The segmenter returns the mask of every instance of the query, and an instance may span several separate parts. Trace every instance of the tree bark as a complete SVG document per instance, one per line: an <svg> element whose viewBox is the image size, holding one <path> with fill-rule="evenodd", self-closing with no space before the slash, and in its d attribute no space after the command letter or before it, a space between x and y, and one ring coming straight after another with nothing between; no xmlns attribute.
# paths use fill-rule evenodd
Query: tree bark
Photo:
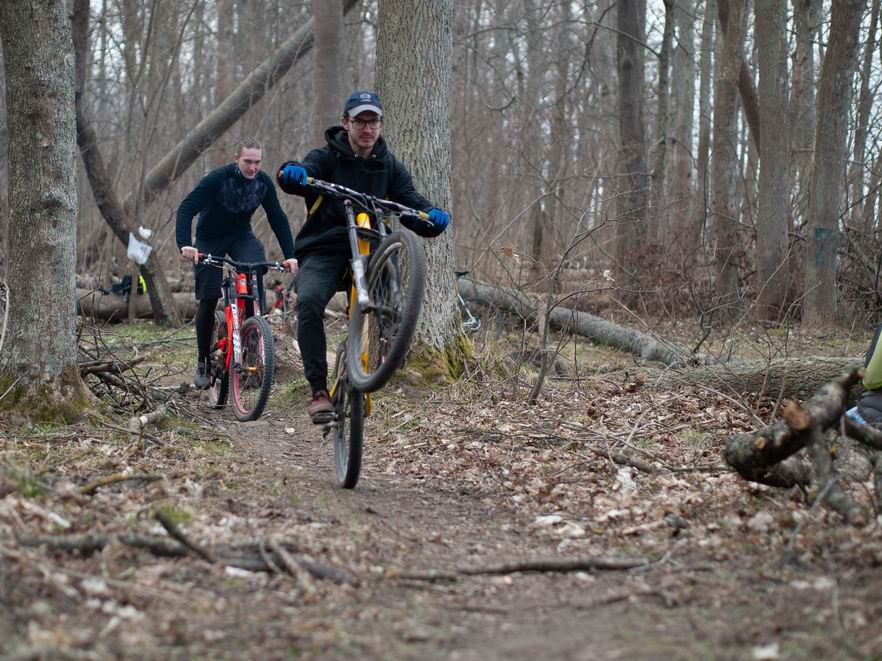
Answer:
<svg viewBox="0 0 882 661"><path fill-rule="evenodd" d="M750 132L750 136L757 148L760 144L761 128L759 103L751 74L742 56L739 66L737 78L738 82L738 87L747 125ZM717 0L721 30L724 36L729 24L729 7L731 6L736 13L746 13L746 4L741 0ZM771 2L779 2L783 0L767 0ZM742 24L740 31L745 30ZM745 38L742 33L741 42Z"/></svg>
<svg viewBox="0 0 882 661"><path fill-rule="evenodd" d="M693 140L695 85L697 54L694 45L694 28L696 3L692 0L677 0L675 10L675 24L678 36L677 44L673 56L672 81L672 95L674 99L675 115L671 147L673 152L673 176L671 201L673 214L671 232L666 243L673 248L678 246L681 254L692 254L696 251L700 234L693 222L694 214L692 170L694 166ZM683 257L677 261L683 263Z"/></svg>
<svg viewBox="0 0 882 661"><path fill-rule="evenodd" d="M821 8L821 0L793 0L796 44L792 67L793 72L791 89L789 122L792 127L791 137L793 170L787 188L797 185L792 206L796 208L804 208L800 201L808 190L813 159L814 137L816 120L815 97L815 60L814 49Z"/></svg>
<svg viewBox="0 0 882 661"><path fill-rule="evenodd" d="M312 0L312 7L314 26L313 75L313 98L310 135L314 144L324 144L324 133L326 128L339 122L345 92L343 88L342 74L344 70L343 62L344 52L343 35L344 27L343 22L344 10L342 0Z"/></svg>
<svg viewBox="0 0 882 661"><path fill-rule="evenodd" d="M800 407L793 407L790 415L785 411L785 418L759 431L737 434L728 440L724 453L724 459L747 480L765 482L770 468L799 451L811 441L813 429L825 430L840 419L849 389L863 377L863 370L857 369L824 386Z"/></svg>
<svg viewBox="0 0 882 661"><path fill-rule="evenodd" d="M648 197L648 185L643 110L643 94L644 72L642 51L644 38L643 19L640 10L643 5L637 0L619 0L617 7L617 39L618 97L620 152L618 167L619 183L617 195L618 200L615 253L620 291L619 296L628 305L635 303L641 280L638 266L646 256L646 217Z"/></svg>
<svg viewBox="0 0 882 661"><path fill-rule="evenodd" d="M756 29L760 82L760 96L763 101L759 108L760 130L764 137L759 147L760 163L758 215L756 224L757 288L756 314L762 319L775 320L781 316L788 299L789 270L787 261L789 201L788 179L789 147L789 126L781 121L782 112L787 115L787 75L786 8L784 2L755 2Z"/></svg>
<svg viewBox="0 0 882 661"><path fill-rule="evenodd" d="M661 49L658 61L657 109L652 176L651 203L652 241L654 257L660 253L663 238L666 234L668 214L666 200L666 177L669 113L668 108L671 52L674 26L674 0L664 0L665 17ZM658 269L658 263L651 266Z"/></svg>
<svg viewBox="0 0 882 661"><path fill-rule="evenodd" d="M710 103L714 64L713 54L715 50L714 39L716 9L715 4L716 0L709 0L705 6L700 43L699 118L698 143L696 163L697 177L697 199L691 219L692 234L688 231L684 237L684 264L689 267L697 260L700 241L708 229L708 200L711 187L710 176L711 110Z"/></svg>
<svg viewBox="0 0 882 661"><path fill-rule="evenodd" d="M9 0L0 4L0 39L4 48L9 164L9 224L7 277L14 290L8 301L8 326L0 362L0 379L4 384L7 406L14 403L20 415L52 419L77 418L88 401L77 365L74 296L76 243L76 145L74 99L75 76L73 58L63 55L73 52L71 28L64 0Z"/></svg>
<svg viewBox="0 0 882 661"><path fill-rule="evenodd" d="M738 207L734 200L736 176L738 161L735 150L737 139L735 126L736 112L737 80L741 66L745 0L728 0L727 12L720 11L721 21L725 15L727 23L722 29L723 36L722 47L718 50L722 60L717 66L714 96L712 171L713 175L714 257L716 276L716 297L718 306L728 306L734 304L738 297L738 275L739 239L737 230L738 216ZM731 314L731 310L723 309L724 313Z"/></svg>
<svg viewBox="0 0 882 661"><path fill-rule="evenodd" d="M828 326L835 318L837 307L836 258L839 241L839 221L846 167L846 125L851 87L851 75L854 70L861 17L864 4L864 0L835 0L833 4L829 43L823 62L817 102L817 121L815 135L815 160L809 192L809 222L806 229L805 265L804 274L805 300L803 321L816 326Z"/></svg>
<svg viewBox="0 0 882 661"><path fill-rule="evenodd" d="M869 28L863 56L854 140L854 157L849 177L850 183L851 227L865 231L871 231L872 225L862 218L864 189L864 179L867 168L865 162L869 119L873 96L870 89L873 54L876 50L876 32L879 21L880 7L880 0L872 0Z"/></svg>
<svg viewBox="0 0 882 661"><path fill-rule="evenodd" d="M453 0L384 0L379 6L377 48L377 87L385 106L385 130L387 139L397 155L410 169L417 189L439 208L450 209L450 110ZM439 237L424 242L427 256L426 293L414 342L416 351L421 347L440 352L453 345L460 333L453 270L453 237L454 226Z"/></svg>

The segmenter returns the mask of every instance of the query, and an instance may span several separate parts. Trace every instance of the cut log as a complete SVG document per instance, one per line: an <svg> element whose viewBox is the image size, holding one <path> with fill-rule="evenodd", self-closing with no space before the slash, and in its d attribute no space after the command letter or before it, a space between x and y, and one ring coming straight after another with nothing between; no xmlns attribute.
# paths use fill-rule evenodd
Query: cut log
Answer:
<svg viewBox="0 0 882 661"><path fill-rule="evenodd" d="M93 291L77 289L77 301L78 313L84 316L102 320L124 321L128 314L128 304L122 295L113 293L104 294L99 291ZM195 315L197 303L192 292L177 292L172 295L180 317L186 320L192 319ZM154 312L149 298L145 296L139 296L134 299L134 315L138 318L154 318Z"/></svg>
<svg viewBox="0 0 882 661"><path fill-rule="evenodd" d="M824 386L801 407L808 415L811 421L808 429L793 429L786 420L780 420L768 427L756 432L737 434L728 440L723 456L726 462L748 480L782 486L769 472L772 467L799 451L811 441L813 430L825 430L839 420L848 396L848 389L863 378L863 369L857 369ZM788 417L793 420L802 418L791 413Z"/></svg>
<svg viewBox="0 0 882 661"><path fill-rule="evenodd" d="M683 366L696 363L696 359L689 351L673 342L667 342L630 328L616 324L586 312L558 306L550 312L549 321L552 327L578 334L597 342L634 353L647 360L656 361L671 366ZM459 290L464 299L486 302L527 319L536 319L538 302L520 291L488 285L462 276L458 281Z"/></svg>

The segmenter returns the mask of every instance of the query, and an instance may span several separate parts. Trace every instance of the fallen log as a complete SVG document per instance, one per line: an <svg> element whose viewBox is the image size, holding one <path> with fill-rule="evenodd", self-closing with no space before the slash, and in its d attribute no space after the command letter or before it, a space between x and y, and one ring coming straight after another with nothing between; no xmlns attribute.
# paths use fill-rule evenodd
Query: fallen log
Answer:
<svg viewBox="0 0 882 661"><path fill-rule="evenodd" d="M647 360L657 361L670 366L684 366L698 361L687 349L630 328L616 324L582 311L559 306L550 311L549 320L552 327L578 334L597 342L634 353ZM536 319L539 307L538 302L520 291L498 287L463 277L458 280L459 290L464 299L486 302L527 319Z"/></svg>
<svg viewBox="0 0 882 661"><path fill-rule="evenodd" d="M759 431L737 434L728 440L723 454L725 461L747 480L779 486L790 486L781 482L781 475L776 474L773 467L805 447L811 440L814 429L825 430L838 421L847 400L849 388L863 378L863 369L856 369L823 387L800 407L791 406L785 418Z"/></svg>
<svg viewBox="0 0 882 661"><path fill-rule="evenodd" d="M100 291L76 289L78 314L102 320L124 321L127 317L129 305L122 295L114 293L105 294ZM197 303L192 292L177 292L172 294L174 302L181 317L187 320L192 319L195 315ZM135 318L153 318L153 311L149 298L144 295L136 295L133 300Z"/></svg>
<svg viewBox="0 0 882 661"><path fill-rule="evenodd" d="M755 361L741 360L724 363L707 363L695 368L660 369L650 366L640 367L640 381L654 387L670 388L680 386L691 388L712 388L731 394L763 394L776 399L807 399L826 384L839 378L842 374L859 368L862 361L856 358L840 358L804 356L796 358L786 358L769 361ZM857 382L849 387L847 401L853 401L864 388ZM610 380L618 381L619 374L624 379L625 372L606 372L605 377ZM633 378L634 370L627 370L628 377Z"/></svg>

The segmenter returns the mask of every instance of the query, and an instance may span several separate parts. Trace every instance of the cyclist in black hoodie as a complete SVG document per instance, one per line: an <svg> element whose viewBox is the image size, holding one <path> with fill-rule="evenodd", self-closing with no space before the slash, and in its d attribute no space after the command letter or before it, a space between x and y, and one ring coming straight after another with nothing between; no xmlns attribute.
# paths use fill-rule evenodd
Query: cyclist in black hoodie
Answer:
<svg viewBox="0 0 882 661"><path fill-rule="evenodd" d="M348 285L350 252L343 206L339 201L325 199L303 185L310 177L338 184L373 196L391 200L428 213L432 225L402 218L404 225L421 236L434 237L444 231L450 222L449 215L434 206L415 190L410 173L388 148L380 133L383 121L383 105L375 92L357 90L346 100L340 125L325 130L327 145L309 152L302 162L290 161L283 164L276 177L279 185L285 192L304 196L309 214L295 241L295 256L300 264L296 285L299 347L303 358L305 375L312 389L312 396L307 411L313 421L334 410L327 389L328 371L323 317L325 308L335 292Z"/></svg>
<svg viewBox="0 0 882 661"><path fill-rule="evenodd" d="M195 320L198 354L194 385L203 389L209 387L211 335L214 326L216 305L221 296L222 273L218 268L199 264L199 252L222 256L228 255L235 260L249 263L266 262L264 247L252 232L251 217L261 205L285 257L284 266L293 274L297 268L291 232L287 217L282 210L271 178L260 170L263 149L258 141L248 138L239 143L232 163L218 168L207 174L179 205L176 215L176 241L182 258L194 263L196 297L199 302ZM192 240L192 220L198 214L195 247ZM258 278L260 301L264 304L262 278Z"/></svg>

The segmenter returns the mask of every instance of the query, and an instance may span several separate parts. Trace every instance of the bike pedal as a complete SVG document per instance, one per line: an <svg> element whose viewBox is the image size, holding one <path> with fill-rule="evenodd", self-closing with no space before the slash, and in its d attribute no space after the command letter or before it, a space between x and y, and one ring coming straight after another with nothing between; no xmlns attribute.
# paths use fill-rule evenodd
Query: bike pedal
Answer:
<svg viewBox="0 0 882 661"><path fill-rule="evenodd" d="M324 425L329 424L336 421L336 414L333 412L321 412L317 413L311 417L313 424L320 425Z"/></svg>

